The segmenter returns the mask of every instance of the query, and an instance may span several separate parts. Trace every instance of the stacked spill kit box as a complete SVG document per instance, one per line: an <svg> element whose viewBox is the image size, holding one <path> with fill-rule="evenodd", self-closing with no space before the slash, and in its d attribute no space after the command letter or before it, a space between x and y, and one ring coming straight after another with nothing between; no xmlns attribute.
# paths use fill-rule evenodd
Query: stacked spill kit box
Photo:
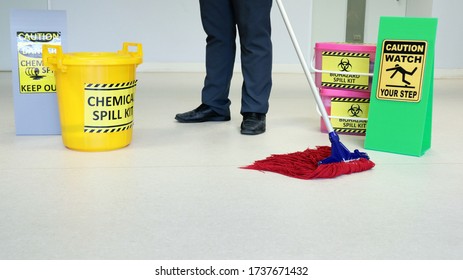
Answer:
<svg viewBox="0 0 463 280"><path fill-rule="evenodd" d="M368 113L372 81L372 74L374 66L376 46L372 44L328 43L316 43L315 48L315 81L320 90L320 94L334 130L339 133L358 135L365 135L368 117ZM321 132L327 132L327 128L321 118Z"/></svg>

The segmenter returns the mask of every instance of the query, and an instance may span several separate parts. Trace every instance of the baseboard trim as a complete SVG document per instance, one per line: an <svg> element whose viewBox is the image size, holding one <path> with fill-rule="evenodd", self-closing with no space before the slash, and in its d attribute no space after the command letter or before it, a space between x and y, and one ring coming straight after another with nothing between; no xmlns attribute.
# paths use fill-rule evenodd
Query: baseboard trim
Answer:
<svg viewBox="0 0 463 280"><path fill-rule="evenodd" d="M435 69L435 74L434 72L435 79L459 79L463 78L463 69Z"/></svg>
<svg viewBox="0 0 463 280"><path fill-rule="evenodd" d="M144 63L137 67L137 72L205 72L205 68L204 63ZM300 65L296 64L273 64L273 73L302 73L302 69ZM234 68L234 72L241 73L241 64L235 64Z"/></svg>
<svg viewBox="0 0 463 280"><path fill-rule="evenodd" d="M140 72L195 72L193 73L205 72L205 67L203 63L143 63L138 67L137 71ZM463 69L436 69L434 74L436 79L458 79L463 78ZM302 67L298 64L273 64L273 73L302 73ZM236 64L234 68L234 72L240 73L241 71L240 64Z"/></svg>
<svg viewBox="0 0 463 280"><path fill-rule="evenodd" d="M205 68L204 64L198 63L155 63L145 62L138 66L137 71L138 72L204 72Z"/></svg>
<svg viewBox="0 0 463 280"><path fill-rule="evenodd" d="M138 66L137 72L172 72L201 73L205 72L205 67L203 63L157 63L145 62ZM435 79L463 79L463 69L435 69L435 74L434 72ZM273 64L273 73L286 73L290 74L295 73L303 73L302 67L298 64ZM235 72L240 73L241 71L240 64L236 64L234 70ZM0 72L11 72L11 70L5 69L0 69Z"/></svg>

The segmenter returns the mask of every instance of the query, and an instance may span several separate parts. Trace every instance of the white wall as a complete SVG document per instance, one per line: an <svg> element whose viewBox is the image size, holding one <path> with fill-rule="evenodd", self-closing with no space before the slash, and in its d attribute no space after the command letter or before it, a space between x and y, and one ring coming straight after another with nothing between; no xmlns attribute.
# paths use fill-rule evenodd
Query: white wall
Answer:
<svg viewBox="0 0 463 280"><path fill-rule="evenodd" d="M463 1L459 0L433 0L432 16L439 18L436 46L436 68L452 69L454 68L463 69L463 56L462 52L463 40L463 18L462 14L463 8Z"/></svg>
<svg viewBox="0 0 463 280"><path fill-rule="evenodd" d="M407 4L406 13L407 16L416 17L431 17L432 15L433 4L433 0L407 0ZM442 1L440 0L435 0L438 1Z"/></svg>
<svg viewBox="0 0 463 280"><path fill-rule="evenodd" d="M382 16L405 16L406 12L407 4L411 0L367 0L366 3L365 29L365 42L370 43L376 44L378 35L380 18Z"/></svg>
<svg viewBox="0 0 463 280"><path fill-rule="evenodd" d="M312 46L317 42L341 42L345 41L347 6L347 0L314 0L313 7L314 13L312 25ZM407 0L366 0L365 28L364 33L364 42L369 43L376 44L377 40L379 21L381 16L406 16ZM409 2L414 0L408 0Z"/></svg>
<svg viewBox="0 0 463 280"><path fill-rule="evenodd" d="M365 42L376 43L379 20L379 16L396 16L425 17L434 17L438 18L438 28L435 60L436 76L441 77L463 77L463 56L459 50L463 44L463 32L460 30L463 25L463 18L460 13L463 9L463 1L459 0L367 0L367 7L365 23ZM313 42L328 41L343 41L345 36L345 26L347 6L347 0L314 0L313 6L314 14L312 26L313 31L312 36Z"/></svg>
<svg viewBox="0 0 463 280"><path fill-rule="evenodd" d="M47 9L47 0L0 0L0 38L2 38L0 41L0 70L11 70L11 60L10 53L11 55L10 42L10 10L14 8L17 9Z"/></svg>
<svg viewBox="0 0 463 280"><path fill-rule="evenodd" d="M141 67L157 70L203 70L205 37L201 26L197 0L137 0L133 1L121 0L1 0L0 5L0 37L9 39L9 8L46 8L49 1L52 9L66 10L68 15L68 51L117 51L124 41L134 41L142 43L144 48L144 62ZM367 42L376 42L377 22L380 15L393 15L383 8L374 10L374 8L388 3L392 6L407 3L406 16L430 16L439 17L438 37L436 51L436 68L451 69L463 69L463 58L458 49L463 43L463 37L460 29L463 24L463 17L459 14L463 9L463 0L367 0L368 13L365 34ZM313 38L312 42L323 41L344 41L347 0L284 0L288 12L301 45L307 57L311 48L310 34ZM275 70L301 70L275 3L272 14ZM9 40L0 40L0 70L11 70L10 46ZM313 23L311 17L313 1Z"/></svg>
<svg viewBox="0 0 463 280"><path fill-rule="evenodd" d="M200 20L198 0L177 0L173 1L155 0L139 0L133 1L119 0L105 1L83 0L76 1L72 0L52 1L52 9L67 10L69 47L69 52L92 51L116 51L124 41L142 42L144 51L144 62L139 69L152 70L203 70L204 60L205 36ZM275 3L272 13L273 23L274 60L275 64L296 64L297 60ZM292 0L287 2L286 7L302 45L306 45L308 51L310 28L311 0Z"/></svg>
<svg viewBox="0 0 463 280"><path fill-rule="evenodd" d="M341 42L345 40L346 21L347 5L347 0L314 0L313 5L312 34L312 48L315 44L315 42Z"/></svg>
<svg viewBox="0 0 463 280"><path fill-rule="evenodd" d="M68 20L68 52L97 51L115 51L121 48L122 42L129 41L142 43L144 51L144 62L139 69L152 70L203 70L204 58L205 37L200 20L198 0L137 0L133 1L121 0L16 0L1 0L0 5L0 14L2 22L1 38L9 38L9 9L14 8L47 9L47 3L55 10L66 10ZM282 70L289 69L300 69L297 58L295 54L275 3L272 13L275 68ZM293 0L284 2L301 45L307 56L309 51L312 0ZM0 70L11 70L11 58L2 54L0 61ZM0 45L1 53L10 54L9 40L1 40Z"/></svg>

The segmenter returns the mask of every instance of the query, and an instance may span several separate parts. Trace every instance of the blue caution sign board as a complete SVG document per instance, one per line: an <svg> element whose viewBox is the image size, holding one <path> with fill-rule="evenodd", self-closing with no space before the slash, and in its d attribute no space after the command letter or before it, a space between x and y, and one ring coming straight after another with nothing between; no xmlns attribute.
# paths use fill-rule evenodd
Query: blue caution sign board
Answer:
<svg viewBox="0 0 463 280"><path fill-rule="evenodd" d="M12 80L14 100L15 126L17 135L38 135L61 134L57 101L55 80L53 72L42 63L42 45L48 44L65 46L66 40L66 13L62 11L32 10L12 10L10 16L10 24L12 59Z"/></svg>
<svg viewBox="0 0 463 280"><path fill-rule="evenodd" d="M422 156L431 146L432 112L434 76L434 54L437 26L437 18L382 17L380 23L375 70L371 95L368 122L365 143L365 148L375 150L415 156Z"/></svg>

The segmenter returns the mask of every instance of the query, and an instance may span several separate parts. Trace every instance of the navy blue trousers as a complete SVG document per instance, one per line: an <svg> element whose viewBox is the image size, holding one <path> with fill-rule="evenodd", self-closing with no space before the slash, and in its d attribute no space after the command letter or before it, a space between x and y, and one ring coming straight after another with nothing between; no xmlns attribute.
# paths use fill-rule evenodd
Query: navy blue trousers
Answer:
<svg viewBox="0 0 463 280"><path fill-rule="evenodd" d="M273 0L199 0L202 24L207 36L206 55L206 75L202 92L202 103L209 105L216 112L223 115L230 115L230 104L229 93L236 53L236 37L238 32L240 42L241 63L243 78L241 105L241 113L253 112L258 113L267 113L269 108L269 100L272 83L272 50L270 14Z"/></svg>

